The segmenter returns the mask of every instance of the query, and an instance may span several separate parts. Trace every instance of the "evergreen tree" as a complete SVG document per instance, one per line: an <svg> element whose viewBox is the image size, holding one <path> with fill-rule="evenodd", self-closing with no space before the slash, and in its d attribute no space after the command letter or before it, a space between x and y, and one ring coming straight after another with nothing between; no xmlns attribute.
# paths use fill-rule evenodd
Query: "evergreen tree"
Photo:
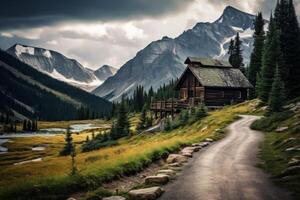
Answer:
<svg viewBox="0 0 300 200"><path fill-rule="evenodd" d="M253 36L254 40L253 50L251 55L248 75L248 79L255 88L257 82L256 78L258 73L260 73L262 64L262 56L264 44L265 37L264 24L264 20L261 12L260 11L256 17L254 24L255 28L255 31ZM250 97L253 98L255 97L255 93L252 89L250 92Z"/></svg>
<svg viewBox="0 0 300 200"><path fill-rule="evenodd" d="M70 132L70 128L67 128L66 134L65 137L65 141L66 143L64 147L60 153L61 157L62 156L70 155L72 152L74 147L73 146L72 139L73 141L71 130Z"/></svg>
<svg viewBox="0 0 300 200"><path fill-rule="evenodd" d="M261 77L260 73L257 73L256 78L256 82L255 93L256 97L261 98L260 93L261 95L261 89L262 91L261 87L262 83L261 85Z"/></svg>
<svg viewBox="0 0 300 200"><path fill-rule="evenodd" d="M71 144L73 145L73 147L70 154L71 158L71 176L73 176L77 175L78 170L77 167L75 157L76 159L76 148L75 144Z"/></svg>
<svg viewBox="0 0 300 200"><path fill-rule="evenodd" d="M239 33L237 32L234 42L234 45L230 59L230 63L233 67L241 69L241 71L245 71L243 69L244 64L243 63L242 48L241 50L242 41L240 39Z"/></svg>
<svg viewBox="0 0 300 200"><path fill-rule="evenodd" d="M119 107L118 115L116 123L112 135L113 133L112 138L114 139L118 139L122 137L124 137L130 135L130 126L127 114L125 102L123 97L122 100L122 101Z"/></svg>
<svg viewBox="0 0 300 200"><path fill-rule="evenodd" d="M264 103L268 103L270 91L271 91L274 76L276 67L276 65L282 66L282 59L280 47L279 35L273 18L271 14L269 28L264 48L263 56L262 60L261 81L260 89L259 94L260 98Z"/></svg>
<svg viewBox="0 0 300 200"><path fill-rule="evenodd" d="M229 49L228 50L229 58L229 62L232 66L233 63L234 51L234 41L232 38L230 41Z"/></svg>
<svg viewBox="0 0 300 200"><path fill-rule="evenodd" d="M277 65L276 73L275 74L274 81L272 85L271 93L270 94L268 106L268 110L270 113L282 111L281 110L284 103L285 92L284 91L284 85L281 79L279 69Z"/></svg>
<svg viewBox="0 0 300 200"><path fill-rule="evenodd" d="M300 95L300 80L299 82L300 74L300 31L294 6L293 0L282 0L278 1L275 12L275 21L280 34L280 44L282 55L283 61L283 65L279 68L281 75L282 79L286 87L288 99L296 97Z"/></svg>

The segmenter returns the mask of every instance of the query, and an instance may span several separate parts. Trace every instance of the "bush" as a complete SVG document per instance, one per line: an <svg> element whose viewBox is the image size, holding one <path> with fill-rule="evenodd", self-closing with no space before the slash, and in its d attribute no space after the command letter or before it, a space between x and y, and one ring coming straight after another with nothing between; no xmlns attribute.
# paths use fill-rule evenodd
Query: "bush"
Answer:
<svg viewBox="0 0 300 200"><path fill-rule="evenodd" d="M97 190L90 192L89 193L87 199L88 200L99 200L103 198L103 197L107 197L112 196L112 193L109 191L102 188L98 188Z"/></svg>
<svg viewBox="0 0 300 200"><path fill-rule="evenodd" d="M287 119L291 116L291 112L289 111L284 111L286 112L275 113L270 116L261 118L262 119L257 120L253 123L251 125L251 129L265 131L269 132L275 130L282 121Z"/></svg>
<svg viewBox="0 0 300 200"><path fill-rule="evenodd" d="M82 145L82 152L87 152L100 149L101 148L106 147L113 146L118 144L117 141L113 140L109 140L104 142L100 140L94 139L96 140L92 140Z"/></svg>

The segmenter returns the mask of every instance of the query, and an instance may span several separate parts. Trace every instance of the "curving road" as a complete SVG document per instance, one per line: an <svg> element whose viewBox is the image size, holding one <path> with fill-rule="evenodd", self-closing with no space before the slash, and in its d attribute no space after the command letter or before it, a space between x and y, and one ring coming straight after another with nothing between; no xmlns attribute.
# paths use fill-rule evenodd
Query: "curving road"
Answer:
<svg viewBox="0 0 300 200"><path fill-rule="evenodd" d="M241 116L243 118L231 124L228 128L229 133L226 138L216 143L199 153L195 153L191 162L184 168L182 173L177 180L165 187L165 192L160 199L163 200L278 200L285 200L289 199L288 193L274 186L268 176L260 169L255 166L258 162L257 157L259 143L263 140L263 135L259 132L251 130L248 126L259 117L253 116Z"/></svg>

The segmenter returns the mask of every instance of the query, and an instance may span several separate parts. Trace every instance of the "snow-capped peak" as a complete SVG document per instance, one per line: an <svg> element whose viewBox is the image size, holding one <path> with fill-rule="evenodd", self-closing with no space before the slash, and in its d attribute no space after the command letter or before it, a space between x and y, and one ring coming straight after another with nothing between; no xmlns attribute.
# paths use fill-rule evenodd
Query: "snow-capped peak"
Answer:
<svg viewBox="0 0 300 200"><path fill-rule="evenodd" d="M19 56L24 53L27 54L34 55L35 50L34 49L33 47L21 46L23 45L16 44L15 47L15 52L17 56Z"/></svg>

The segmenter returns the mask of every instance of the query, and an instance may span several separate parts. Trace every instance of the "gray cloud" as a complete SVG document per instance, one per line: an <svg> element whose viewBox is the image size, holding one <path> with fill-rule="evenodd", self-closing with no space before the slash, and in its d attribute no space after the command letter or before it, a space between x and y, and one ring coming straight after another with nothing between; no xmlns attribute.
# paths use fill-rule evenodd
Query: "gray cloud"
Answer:
<svg viewBox="0 0 300 200"><path fill-rule="evenodd" d="M114 20L126 20L139 17L155 17L182 9L195 0L117 0L86 0L88 1L77 0L5 0L1 1L0 24L0 29L3 30L43 26L65 21L76 21L80 20L84 21L99 20L105 21Z"/></svg>

